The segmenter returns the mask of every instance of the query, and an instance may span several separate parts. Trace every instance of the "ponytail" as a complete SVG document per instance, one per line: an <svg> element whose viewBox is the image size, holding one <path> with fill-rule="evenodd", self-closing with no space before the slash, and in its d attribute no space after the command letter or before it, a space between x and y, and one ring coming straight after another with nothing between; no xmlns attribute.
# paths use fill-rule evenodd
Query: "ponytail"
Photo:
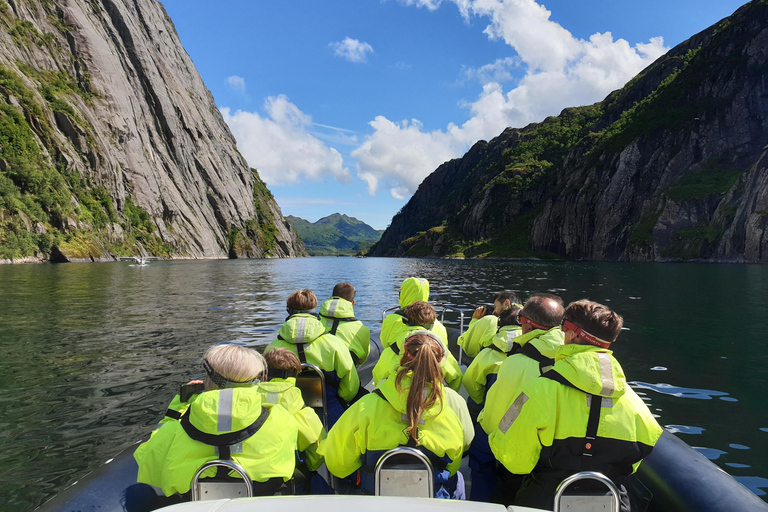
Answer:
<svg viewBox="0 0 768 512"><path fill-rule="evenodd" d="M398 392L402 391L401 381L408 373L412 374L406 405L406 417L410 425L407 430L410 436L414 441L418 441L418 425L424 411L435 405L439 398L442 406L442 383L443 375L440 363L443 356L443 348L441 342L437 341L432 334L425 331L420 331L415 334L411 334L406 340L404 346L404 354L400 362L401 367L396 376L395 385Z"/></svg>

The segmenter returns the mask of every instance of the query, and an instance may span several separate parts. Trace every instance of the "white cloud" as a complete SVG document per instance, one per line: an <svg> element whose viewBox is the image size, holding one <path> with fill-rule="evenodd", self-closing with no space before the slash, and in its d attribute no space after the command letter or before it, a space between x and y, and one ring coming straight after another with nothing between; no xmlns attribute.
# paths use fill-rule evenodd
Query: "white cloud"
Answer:
<svg viewBox="0 0 768 512"><path fill-rule="evenodd" d="M342 41L329 43L329 45L334 51L334 55L341 57L351 62L360 63L366 62L368 53L373 53L373 48L368 43L359 41L359 40L347 37Z"/></svg>
<svg viewBox="0 0 768 512"><path fill-rule="evenodd" d="M370 123L374 131L351 155L358 159L357 175L368 183L369 193L374 194L380 186L387 186L394 197L403 197L414 192L423 179L443 162L460 156L477 140L494 138L508 126L521 127L559 113L563 108L591 104L602 99L610 92L621 87L641 70L667 51L661 37L632 46L624 39L614 40L610 32L593 34L588 40L577 39L562 26L550 20L550 11L533 0L444 0L454 3L467 20L473 16L489 19L489 23L484 32L492 39L503 41L515 50L518 56L499 60L475 70L465 72L466 76L484 81L482 91L476 100L463 105L472 115L461 127L451 123L443 130L424 132L419 121L395 123L380 115ZM514 65L520 65L526 74L506 93L501 84L511 78L509 71ZM405 4L436 10L443 0L401 0Z"/></svg>
<svg viewBox="0 0 768 512"><path fill-rule="evenodd" d="M468 68L464 70L464 74L467 79L477 80L482 84L486 84L492 82L503 83L513 80L512 69L521 67L522 61L517 57L508 57L499 59L492 63L484 65L479 68Z"/></svg>
<svg viewBox="0 0 768 512"><path fill-rule="evenodd" d="M232 75L226 79L226 83L234 90L238 92L245 92L246 88L245 82L244 78L240 77L236 75Z"/></svg>
<svg viewBox="0 0 768 512"><path fill-rule="evenodd" d="M268 117L262 117L257 113L237 110L233 115L228 107L221 108L221 113L232 131L238 143L238 148L250 165L258 170L261 177L269 185L293 184L305 179L320 181L328 176L341 183L348 183L352 180L349 169L343 166L343 158L336 149L328 147L309 132L313 125L311 117L300 110L283 95L267 98L264 106Z"/></svg>

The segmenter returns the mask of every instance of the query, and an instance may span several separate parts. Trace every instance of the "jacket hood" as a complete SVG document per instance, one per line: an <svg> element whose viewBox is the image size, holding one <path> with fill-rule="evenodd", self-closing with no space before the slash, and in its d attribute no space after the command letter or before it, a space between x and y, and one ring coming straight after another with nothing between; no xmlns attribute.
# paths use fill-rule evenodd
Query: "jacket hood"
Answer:
<svg viewBox="0 0 768 512"><path fill-rule="evenodd" d="M339 297L332 297L324 302L321 306L320 313L323 317L332 318L350 318L354 317L353 303L347 300Z"/></svg>
<svg viewBox="0 0 768 512"><path fill-rule="evenodd" d="M416 301L428 301L429 293L429 284L428 279L411 277L404 281L401 286L399 298L399 304L401 308L404 308Z"/></svg>
<svg viewBox="0 0 768 512"><path fill-rule="evenodd" d="M554 327L548 330L543 330L535 329L526 334L520 334L514 341L521 346L531 343L544 357L554 358L559 347L563 345L564 341L564 333L560 327Z"/></svg>
<svg viewBox="0 0 768 512"><path fill-rule="evenodd" d="M325 330L322 324L315 316L308 314L297 314L289 317L280 328L279 337L283 340L290 343L311 343L324 334Z"/></svg>
<svg viewBox="0 0 768 512"><path fill-rule="evenodd" d="M389 403L400 413L405 414L408 394L411 382L411 373L407 374L401 381L402 391L398 391L395 385L397 372L400 367L387 378L381 381L378 388L386 398ZM439 398L434 406L426 410L422 414L422 418L426 419L437 416L444 407L444 392L441 392Z"/></svg>
<svg viewBox="0 0 768 512"><path fill-rule="evenodd" d="M256 386L248 386L207 391L199 395L191 404L189 409L190 423L201 431L210 434L217 435L241 430L249 426L258 418L262 411L262 403L261 394Z"/></svg>
<svg viewBox="0 0 768 512"><path fill-rule="evenodd" d="M521 327L516 325L508 325L500 328L491 340L491 344L503 352L507 352L512 349L513 342L522 336L521 331Z"/></svg>
<svg viewBox="0 0 768 512"><path fill-rule="evenodd" d="M612 351L589 345L568 344L560 347L556 352L554 369L574 385L584 392L605 397L618 398L626 392L627 384L623 370L619 363L612 355Z"/></svg>
<svg viewBox="0 0 768 512"><path fill-rule="evenodd" d="M304 406L301 391L295 387L296 379L292 377L286 379L274 378L267 382L260 382L257 387L262 395L262 405L267 408L277 404L281 405L293 415L299 412Z"/></svg>

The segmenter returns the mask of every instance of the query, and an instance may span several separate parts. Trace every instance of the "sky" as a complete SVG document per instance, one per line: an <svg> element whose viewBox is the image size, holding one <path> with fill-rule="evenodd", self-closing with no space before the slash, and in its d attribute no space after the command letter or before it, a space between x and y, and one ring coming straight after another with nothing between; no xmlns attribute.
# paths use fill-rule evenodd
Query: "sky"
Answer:
<svg viewBox="0 0 768 512"><path fill-rule="evenodd" d="M735 11L744 2L737 0L530 0L220 0L162 0L188 52L236 139L239 151L267 184L284 213L313 221L336 212L355 217L378 229L384 229L425 178L445 161L462 156L476 141L493 139L507 127L521 127L559 113L564 108L595 103L619 88L666 51Z"/></svg>

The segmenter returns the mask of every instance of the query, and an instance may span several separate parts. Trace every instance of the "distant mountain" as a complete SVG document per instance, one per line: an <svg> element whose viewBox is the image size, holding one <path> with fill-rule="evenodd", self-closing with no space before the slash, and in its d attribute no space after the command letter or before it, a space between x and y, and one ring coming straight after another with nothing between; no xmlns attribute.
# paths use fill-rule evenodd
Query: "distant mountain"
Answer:
<svg viewBox="0 0 768 512"><path fill-rule="evenodd" d="M360 252L365 252L380 239L383 231L377 230L355 218L337 212L312 223L300 217L290 216L285 217L305 243L308 253L313 256L330 255L354 255Z"/></svg>

